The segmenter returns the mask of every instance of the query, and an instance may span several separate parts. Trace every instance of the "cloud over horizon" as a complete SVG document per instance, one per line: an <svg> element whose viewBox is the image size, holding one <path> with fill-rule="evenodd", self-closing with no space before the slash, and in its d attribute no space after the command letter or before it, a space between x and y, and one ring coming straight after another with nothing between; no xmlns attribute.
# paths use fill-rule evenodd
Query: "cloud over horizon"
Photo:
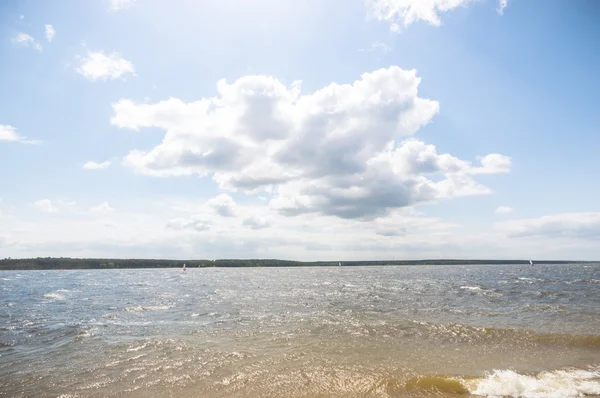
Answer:
<svg viewBox="0 0 600 398"><path fill-rule="evenodd" d="M569 213L550 215L534 218L529 218L510 221L499 222L495 224L495 228L507 234L508 237L515 238L529 237L560 238L591 240L595 240L600 238L600 212L583 212L581 213Z"/></svg>
<svg viewBox="0 0 600 398"><path fill-rule="evenodd" d="M594 39L600 32L587 13L560 3L545 4L543 18L534 18L541 9L527 2L504 0L383 0L288 2L183 2L176 7L159 1L101 0L74 3L69 7L39 7L19 1L5 18L0 50L4 71L0 80L7 94L0 99L0 172L5 188L0 194L0 256L41 255L147 255L204 257L257 256L303 259L465 257L531 257L592 258L600 256L593 240L598 236L595 173L600 163L594 151L600 144L595 94L600 88L594 67L600 63Z"/></svg>

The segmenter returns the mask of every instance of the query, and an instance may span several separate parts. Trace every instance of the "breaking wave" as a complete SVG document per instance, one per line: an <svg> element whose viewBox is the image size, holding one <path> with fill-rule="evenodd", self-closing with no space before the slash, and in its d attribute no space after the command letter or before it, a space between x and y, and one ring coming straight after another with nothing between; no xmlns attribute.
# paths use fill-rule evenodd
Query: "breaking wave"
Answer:
<svg viewBox="0 0 600 398"><path fill-rule="evenodd" d="M581 397L587 395L600 395L600 371L596 369L587 370L577 369L554 370L531 375L519 373L509 369L496 370L481 377L449 376L423 376L410 379L404 384L404 388L409 391L413 390L425 392L438 392L456 394L471 394L476 396L493 397L538 398L560 398Z"/></svg>

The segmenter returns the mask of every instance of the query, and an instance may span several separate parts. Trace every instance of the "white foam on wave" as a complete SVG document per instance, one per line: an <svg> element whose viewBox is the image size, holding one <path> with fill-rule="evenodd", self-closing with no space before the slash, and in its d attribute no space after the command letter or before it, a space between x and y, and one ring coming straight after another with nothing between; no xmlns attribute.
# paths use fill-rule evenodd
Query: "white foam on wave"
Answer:
<svg viewBox="0 0 600 398"><path fill-rule="evenodd" d="M538 282L546 282L546 280L541 278L529 277L518 277L516 281L515 279L515 283L525 283L532 284Z"/></svg>
<svg viewBox="0 0 600 398"><path fill-rule="evenodd" d="M460 289L463 290L467 290L473 292L477 294L482 294L488 296L502 296L502 294L488 289L484 289L479 286L461 286Z"/></svg>
<svg viewBox="0 0 600 398"><path fill-rule="evenodd" d="M171 306L165 305L144 306L139 305L137 306L126 307L125 310L129 312L154 311L159 310L166 310L171 308Z"/></svg>
<svg viewBox="0 0 600 398"><path fill-rule="evenodd" d="M494 397L535 398L560 398L581 397L585 395L600 395L600 371L572 370L557 370L549 372L543 372L536 375L523 375L511 370L496 370L482 379L465 380L463 383L470 393L477 396Z"/></svg>
<svg viewBox="0 0 600 398"><path fill-rule="evenodd" d="M52 292L44 295L45 298L53 300L65 300L65 296L57 292Z"/></svg>
<svg viewBox="0 0 600 398"><path fill-rule="evenodd" d="M138 351L147 347L148 345L148 343L145 343L138 346L131 347L127 349L127 352L133 352Z"/></svg>

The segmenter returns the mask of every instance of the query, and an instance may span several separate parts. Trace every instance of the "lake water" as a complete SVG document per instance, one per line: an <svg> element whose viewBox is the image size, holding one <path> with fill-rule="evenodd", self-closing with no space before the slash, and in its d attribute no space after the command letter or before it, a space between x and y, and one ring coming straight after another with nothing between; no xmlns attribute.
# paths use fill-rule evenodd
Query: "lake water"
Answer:
<svg viewBox="0 0 600 398"><path fill-rule="evenodd" d="M214 268L109 270L0 271L0 396L15 397L370 397L473 396L556 397L600 396L600 265L536 265L337 267L303 268Z"/></svg>

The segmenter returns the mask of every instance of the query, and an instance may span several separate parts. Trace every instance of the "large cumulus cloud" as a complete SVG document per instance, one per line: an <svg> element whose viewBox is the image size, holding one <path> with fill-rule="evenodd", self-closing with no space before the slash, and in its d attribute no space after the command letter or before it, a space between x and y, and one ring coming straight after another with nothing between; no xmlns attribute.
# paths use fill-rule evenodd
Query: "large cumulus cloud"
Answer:
<svg viewBox="0 0 600 398"><path fill-rule="evenodd" d="M420 128L429 123L439 111L439 102L417 96L420 80L415 71L394 66L364 74L351 84L331 84L313 93L302 94L300 81L288 86L270 76L245 76L231 83L222 80L217 83L218 96L187 103L175 98L152 104L137 103L129 99L122 99L113 104L114 113L110 123L122 128L135 129L157 127L165 130L165 137L160 144L148 150L132 150L123 161L139 173L157 176L191 175L210 176L224 190L252 193L266 191L271 195L270 208L284 215L315 213L355 219L366 219L388 214L390 210L451 197L490 193L489 189L473 180L473 175L510 172L510 158L499 154L489 154L481 157L477 164L446 154L438 154L435 146L426 144L412 137Z"/></svg>

